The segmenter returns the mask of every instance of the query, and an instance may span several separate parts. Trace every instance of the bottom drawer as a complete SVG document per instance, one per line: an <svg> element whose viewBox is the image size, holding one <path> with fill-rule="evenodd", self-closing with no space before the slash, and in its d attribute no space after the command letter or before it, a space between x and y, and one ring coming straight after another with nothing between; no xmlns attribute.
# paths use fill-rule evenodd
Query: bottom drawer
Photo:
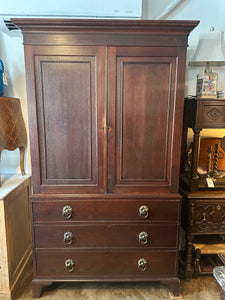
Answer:
<svg viewBox="0 0 225 300"><path fill-rule="evenodd" d="M90 277L114 276L121 277L125 276L129 277L133 276L142 277L170 277L176 275L176 251L90 251L83 252L75 251L56 252L52 251L41 251L36 253L36 276L45 277L45 276L58 277L75 277L83 278Z"/></svg>

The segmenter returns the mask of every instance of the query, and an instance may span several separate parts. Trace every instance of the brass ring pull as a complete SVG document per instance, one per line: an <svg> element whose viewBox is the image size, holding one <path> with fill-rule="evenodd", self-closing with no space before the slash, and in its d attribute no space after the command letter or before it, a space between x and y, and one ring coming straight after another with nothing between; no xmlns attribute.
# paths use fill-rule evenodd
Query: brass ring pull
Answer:
<svg viewBox="0 0 225 300"><path fill-rule="evenodd" d="M147 268L147 263L146 259L142 258L141 257L138 261L138 269L141 271L145 271Z"/></svg>
<svg viewBox="0 0 225 300"><path fill-rule="evenodd" d="M140 232L139 235L139 243L143 245L146 245L148 242L148 233L146 232Z"/></svg>
<svg viewBox="0 0 225 300"><path fill-rule="evenodd" d="M74 270L74 263L72 259L67 259L65 262L65 269L69 272L73 272Z"/></svg>
<svg viewBox="0 0 225 300"><path fill-rule="evenodd" d="M72 207L68 205L67 205L65 206L64 206L62 210L62 214L66 219L70 219L72 215Z"/></svg>
<svg viewBox="0 0 225 300"><path fill-rule="evenodd" d="M143 205L141 206L140 206L139 210L139 214L141 218L145 219L149 217L148 216L149 208L147 206Z"/></svg>
<svg viewBox="0 0 225 300"><path fill-rule="evenodd" d="M73 233L71 232L65 232L64 235L64 243L68 245L72 244L73 242Z"/></svg>

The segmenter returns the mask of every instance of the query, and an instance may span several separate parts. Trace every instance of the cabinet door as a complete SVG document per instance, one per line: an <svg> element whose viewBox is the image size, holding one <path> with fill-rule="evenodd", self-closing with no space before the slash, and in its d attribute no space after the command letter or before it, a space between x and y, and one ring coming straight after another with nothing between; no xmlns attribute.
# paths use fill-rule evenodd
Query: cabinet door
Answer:
<svg viewBox="0 0 225 300"><path fill-rule="evenodd" d="M105 124L105 51L104 47L44 47L38 46L33 48L33 56L34 66L31 61L27 61L27 68L34 68L34 89L30 91L30 112L32 157L34 192L42 191L46 192L97 193L105 192L105 168L104 164L105 150L105 134L103 128ZM32 78L27 80L32 84Z"/></svg>
<svg viewBox="0 0 225 300"><path fill-rule="evenodd" d="M173 189L177 192L177 188L179 169L177 166L179 165L180 142L181 130L176 131L176 125L181 128L183 93L183 86L179 86L178 75L180 76L180 80L184 80L181 70L181 66L185 62L184 53L180 53L183 62L179 64L178 53L178 48L130 47L113 47L109 49L108 78L108 158L108 191L121 193L139 193L157 191L157 192L170 191ZM177 99L182 102L178 103Z"/></svg>

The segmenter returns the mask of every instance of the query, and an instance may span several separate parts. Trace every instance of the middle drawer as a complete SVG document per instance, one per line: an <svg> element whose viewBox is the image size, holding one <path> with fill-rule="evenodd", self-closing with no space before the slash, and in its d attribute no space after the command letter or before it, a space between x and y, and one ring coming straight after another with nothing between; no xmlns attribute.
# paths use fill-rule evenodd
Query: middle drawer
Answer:
<svg viewBox="0 0 225 300"><path fill-rule="evenodd" d="M97 224L77 225L53 225L49 226L43 225L36 225L33 227L35 248L54 248L77 247L75 248L92 247L96 248L103 247L137 247L141 246L154 248L155 247L176 248L177 242L178 228L176 224L158 225L160 224L137 224L134 223L130 224L107 224L101 225Z"/></svg>

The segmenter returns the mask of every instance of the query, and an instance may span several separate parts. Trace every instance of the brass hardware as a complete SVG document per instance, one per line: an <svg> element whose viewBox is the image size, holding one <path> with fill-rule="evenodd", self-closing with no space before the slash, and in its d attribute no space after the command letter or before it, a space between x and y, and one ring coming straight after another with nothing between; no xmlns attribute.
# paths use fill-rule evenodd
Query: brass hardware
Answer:
<svg viewBox="0 0 225 300"><path fill-rule="evenodd" d="M139 211L140 218L141 217L145 219L149 217L148 216L149 208L147 206L144 205L140 206Z"/></svg>
<svg viewBox="0 0 225 300"><path fill-rule="evenodd" d="M139 243L143 245L147 244L148 242L148 233L146 232L140 232L139 235Z"/></svg>
<svg viewBox="0 0 225 300"><path fill-rule="evenodd" d="M65 232L64 235L64 240L65 244L69 245L73 243L73 233L71 232Z"/></svg>
<svg viewBox="0 0 225 300"><path fill-rule="evenodd" d="M147 267L147 263L146 259L142 258L141 257L138 261L138 269L142 271L145 271Z"/></svg>
<svg viewBox="0 0 225 300"><path fill-rule="evenodd" d="M217 210L221 210L222 206L221 208L221 205L217 205L216 209L217 207Z"/></svg>
<svg viewBox="0 0 225 300"><path fill-rule="evenodd" d="M67 205L63 207L62 212L63 216L67 219L70 219L72 215L72 208L68 205Z"/></svg>
<svg viewBox="0 0 225 300"><path fill-rule="evenodd" d="M74 270L74 263L72 259L67 259L65 262L65 269L69 272L73 272Z"/></svg>

